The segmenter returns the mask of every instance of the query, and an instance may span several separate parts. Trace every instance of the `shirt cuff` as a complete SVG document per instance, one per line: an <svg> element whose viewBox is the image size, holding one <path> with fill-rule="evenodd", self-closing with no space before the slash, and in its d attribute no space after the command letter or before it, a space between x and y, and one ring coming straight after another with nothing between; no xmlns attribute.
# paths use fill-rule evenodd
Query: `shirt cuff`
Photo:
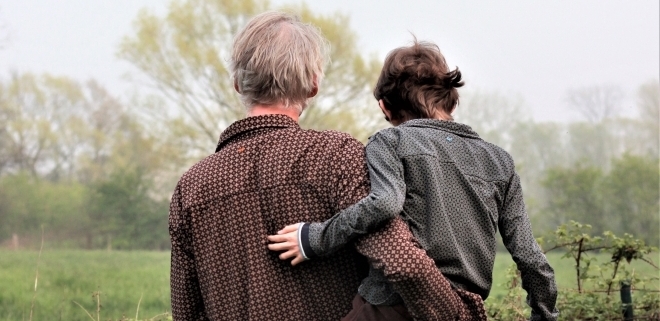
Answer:
<svg viewBox="0 0 660 321"><path fill-rule="evenodd" d="M303 223L299 225L298 235L299 249L303 257L307 260L312 259L318 257L311 247L309 239L309 227L310 223Z"/></svg>

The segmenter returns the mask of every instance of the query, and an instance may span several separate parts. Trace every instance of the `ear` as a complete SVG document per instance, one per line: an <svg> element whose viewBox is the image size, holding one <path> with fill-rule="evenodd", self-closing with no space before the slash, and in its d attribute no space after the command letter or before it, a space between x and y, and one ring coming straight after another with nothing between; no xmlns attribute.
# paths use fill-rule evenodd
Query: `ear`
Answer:
<svg viewBox="0 0 660 321"><path fill-rule="evenodd" d="M313 81L313 87L311 91L308 94L307 98L311 98L316 96L318 93L319 88L317 78L318 77L314 76Z"/></svg>
<svg viewBox="0 0 660 321"><path fill-rule="evenodd" d="M388 122L392 120L392 113L386 108L382 99L380 99L379 101L378 99L379 107L380 107Z"/></svg>
<svg viewBox="0 0 660 321"><path fill-rule="evenodd" d="M237 80L234 80L234 85L233 83L235 91L240 94L241 93L238 86Z"/></svg>

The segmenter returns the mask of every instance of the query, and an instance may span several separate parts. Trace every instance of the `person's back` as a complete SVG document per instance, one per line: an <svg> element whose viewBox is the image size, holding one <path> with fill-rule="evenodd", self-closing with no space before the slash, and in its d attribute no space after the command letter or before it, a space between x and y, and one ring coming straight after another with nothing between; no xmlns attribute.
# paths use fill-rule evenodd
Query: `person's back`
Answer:
<svg viewBox="0 0 660 321"><path fill-rule="evenodd" d="M233 124L222 135L217 152L194 166L182 177L174 196L188 213L173 217L188 222L175 222L174 226L185 226L190 230L187 234L192 240L188 253L195 258L198 284L202 293L206 314L218 320L338 320L350 310L350 303L360 282L353 249L345 248L322 260L318 260L294 269L266 247L266 235L275 233L280 226L293 220L325 220L338 211L354 203L368 193L364 168L353 170L341 167L347 164L364 164L363 146L348 135L332 131L320 132L301 129L295 121L284 115L268 115L247 118ZM173 291L189 286L185 278L173 279ZM343 186L358 187L353 193L340 194ZM186 309L173 300L173 309ZM183 265L188 257L176 257ZM290 312L305 311L305 316ZM285 284L290 291L281 291ZM301 285L291 289L292 283Z"/></svg>
<svg viewBox="0 0 660 321"><path fill-rule="evenodd" d="M496 234L499 229L508 234L503 237L507 246L513 242L517 248L537 248L528 221L520 217L525 215L524 209L516 204L522 205L522 194L516 194L514 189L520 188L513 161L509 154L497 146L482 140L469 126L455 122L432 119L412 119L398 126L380 131L374 139L382 139L392 146L402 163L406 190L406 197L401 215L428 254L434 260L444 276L456 286L480 295L484 300L488 296L492 283L492 275L496 249ZM548 264L544 257L538 250L523 254L517 249L510 249L516 262L523 265L540 267ZM547 272L552 278L552 270L548 268ZM386 282L384 276L381 281Z"/></svg>
<svg viewBox="0 0 660 321"><path fill-rule="evenodd" d="M245 106L248 117L232 124L222 134L215 153L195 165L183 175L174 192L170 206L169 226L172 245L171 286L172 313L175 320L338 320L350 310L352 298L359 283L359 261L366 268L366 262L355 260L355 250L345 249L330 258L295 269L267 249L267 235L275 233L279 226L292 220L325 220L338 211L352 204L368 193L368 180L363 145L347 134L301 130L297 123L310 98L316 96L322 77L326 50L325 41L317 28L301 22L299 18L285 13L267 12L254 17L235 38L232 51L231 64L234 86Z"/></svg>

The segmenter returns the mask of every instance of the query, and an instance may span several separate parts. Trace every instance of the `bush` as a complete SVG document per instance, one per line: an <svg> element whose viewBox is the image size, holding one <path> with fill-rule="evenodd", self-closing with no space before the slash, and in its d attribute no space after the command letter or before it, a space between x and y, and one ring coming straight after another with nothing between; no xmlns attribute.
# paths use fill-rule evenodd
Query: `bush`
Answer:
<svg viewBox="0 0 660 321"><path fill-rule="evenodd" d="M633 308L635 320L660 320L660 290L658 274L650 275L641 275L629 266L632 261L640 261L650 265L657 271L659 267L649 258L649 254L658 252L658 248L647 246L643 241L633 238L629 233L620 238L607 231L600 236L592 236L588 233L592 227L572 221L568 224L561 225L555 232L544 239L538 239L540 245L548 244L544 253L557 250L567 251L563 257L575 261L575 288L560 289L557 302L561 320L622 320L625 306L621 303L620 292L622 284L628 284L633 292ZM529 308L524 302L525 294L521 287L520 276L515 266L511 266L507 273L507 286L510 290L508 294L499 300L488 300L485 306L491 320L513 321L527 320L530 313ZM611 255L610 262L598 262L589 253L604 253Z"/></svg>

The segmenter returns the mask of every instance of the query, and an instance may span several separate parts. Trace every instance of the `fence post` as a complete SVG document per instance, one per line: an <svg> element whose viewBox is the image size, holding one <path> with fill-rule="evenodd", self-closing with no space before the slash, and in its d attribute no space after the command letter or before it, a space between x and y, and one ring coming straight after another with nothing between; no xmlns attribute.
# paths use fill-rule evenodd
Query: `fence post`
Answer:
<svg viewBox="0 0 660 321"><path fill-rule="evenodd" d="M12 249L14 250L18 250L19 248L19 238L17 234L15 233L13 233L12 236Z"/></svg>
<svg viewBox="0 0 660 321"><path fill-rule="evenodd" d="M629 281L621 281L621 286L620 293L622 305L622 310L624 321L630 321L634 319L631 290L631 286Z"/></svg>

